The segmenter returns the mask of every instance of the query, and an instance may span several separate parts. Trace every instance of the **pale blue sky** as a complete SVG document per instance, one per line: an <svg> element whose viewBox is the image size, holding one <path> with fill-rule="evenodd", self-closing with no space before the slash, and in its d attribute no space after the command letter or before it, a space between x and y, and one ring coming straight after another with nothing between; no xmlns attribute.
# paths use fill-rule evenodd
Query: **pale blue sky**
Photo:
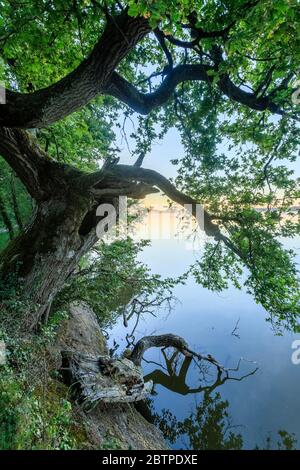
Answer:
<svg viewBox="0 0 300 470"><path fill-rule="evenodd" d="M151 168L170 178L176 177L177 169L170 161L173 159L179 159L184 155L184 151L178 130L172 127L167 133L162 140L154 143L151 151L146 157L143 164L144 168ZM121 163L130 164L134 164L135 158L131 156L126 143L119 128L115 127L115 131L117 138L117 144L121 150ZM134 149L134 142L130 137L130 133L134 130L133 126L136 121L133 115L133 124L128 118L126 126L127 141L132 152ZM295 172L295 177L300 177L300 162L299 159L295 162L284 161L287 167ZM234 151L229 152L226 146L221 144L219 147L219 153L223 152L226 154L231 153ZM282 164L280 161L278 164Z"/></svg>

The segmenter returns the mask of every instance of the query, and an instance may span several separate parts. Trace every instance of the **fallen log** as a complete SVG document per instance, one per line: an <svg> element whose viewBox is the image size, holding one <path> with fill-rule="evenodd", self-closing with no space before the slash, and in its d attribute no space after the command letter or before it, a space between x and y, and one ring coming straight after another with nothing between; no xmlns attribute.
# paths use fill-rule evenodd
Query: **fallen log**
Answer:
<svg viewBox="0 0 300 470"><path fill-rule="evenodd" d="M144 383L142 368L126 358L114 359L108 356L100 356L96 357L72 351L62 351L63 363L62 369L66 378L68 375L67 382L76 390L76 394L84 405L89 407L98 402L109 403L115 402L120 403L128 403L143 400L150 394L153 386L152 382Z"/></svg>

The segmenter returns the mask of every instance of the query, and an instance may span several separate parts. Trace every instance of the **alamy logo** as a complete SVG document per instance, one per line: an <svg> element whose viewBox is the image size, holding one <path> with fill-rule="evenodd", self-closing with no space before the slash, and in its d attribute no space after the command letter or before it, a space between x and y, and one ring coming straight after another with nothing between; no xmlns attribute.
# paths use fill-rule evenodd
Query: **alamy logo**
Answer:
<svg viewBox="0 0 300 470"><path fill-rule="evenodd" d="M171 239L175 238L193 243L198 242L201 237L200 232L204 230L204 209L202 205L198 204L187 204L182 207L177 205L159 204L146 207L141 205L134 209L134 224L127 223L131 220L132 215L127 206L127 196L119 196L118 210L112 205L107 203L99 205L96 212L99 221L96 228L97 237L100 239L109 238L109 240L125 238L130 235L134 240L139 241L143 239L152 240Z"/></svg>
<svg viewBox="0 0 300 470"><path fill-rule="evenodd" d="M296 350L292 353L291 360L294 365L300 365L300 340L294 340L292 344L292 349Z"/></svg>

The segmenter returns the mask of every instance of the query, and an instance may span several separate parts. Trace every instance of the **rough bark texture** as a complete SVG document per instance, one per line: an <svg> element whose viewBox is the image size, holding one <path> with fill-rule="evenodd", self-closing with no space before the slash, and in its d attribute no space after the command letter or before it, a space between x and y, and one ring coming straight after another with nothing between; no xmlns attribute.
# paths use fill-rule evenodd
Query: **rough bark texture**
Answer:
<svg viewBox="0 0 300 470"><path fill-rule="evenodd" d="M220 47L212 47L210 64L187 64L174 67L171 55L165 43L165 38L172 42L171 36L165 36L163 32L156 29L156 34L159 38L159 42L167 56L169 64L168 70L162 84L152 93L144 94L133 84L128 82L116 72L118 65L151 30L148 20L142 17L132 18L125 11L116 16L107 18L107 23L99 39L88 57L81 62L75 69L56 83L32 93L20 93L6 89L6 104L0 105L0 126L20 128L39 128L48 126L79 109L101 93L112 95L140 113L147 114L155 107L160 106L168 101L178 84L188 81L199 80L209 83L213 82L210 72L218 72L224 60ZM275 114L285 114L276 104L271 94L259 97L254 92L250 93L235 85L228 74L220 72L220 79L217 84L221 92L230 99L257 111L263 111L268 110ZM227 33L227 27L225 30L206 33L202 30L197 30L197 42L200 38L208 37L217 38ZM182 43L175 40L177 47L195 47L194 43Z"/></svg>
<svg viewBox="0 0 300 470"><path fill-rule="evenodd" d="M45 152L41 150L29 134L21 129L46 127L79 109L101 93L112 95L138 112L146 114L167 102L178 85L186 81L199 80L209 83L213 80L211 71L218 72L225 59L220 46L213 46L208 63L196 63L173 66L171 54L165 43L171 40L161 31L156 30L156 36L167 57L169 64L161 84L151 93L146 94L118 74L117 69L121 62L151 31L148 20L142 17L131 18L125 9L113 17L106 15L106 24L89 56L80 63L76 69L49 87L28 94L7 90L7 102L0 106L0 153L20 179L37 205L31 222L0 256L0 282L7 282L7 275L17 275L21 290L35 305L29 324L36 325L80 259L95 243L95 209L101 200L107 202L119 195L140 198L159 189L177 203L195 205L199 202L180 192L165 178L154 171L133 166L117 165L111 169L102 170L91 175L86 175L72 167L52 161ZM221 73L218 85L223 95L254 110L281 113L269 96L257 96L236 86L227 73ZM222 242L239 256L241 255L230 240L222 233L210 215L204 212L205 230L207 234ZM207 36L203 30L197 29L197 41L202 37L219 37L228 32L226 27L223 31L210 32ZM8 228L12 237L12 228L7 220Z"/></svg>
<svg viewBox="0 0 300 470"><path fill-rule="evenodd" d="M172 347L183 353L185 356L191 357L189 350L189 346L183 338L177 335L172 334L168 334L153 336L146 336L137 342L131 355L131 359L137 366L142 364L141 363L143 356L147 349L154 347Z"/></svg>
<svg viewBox="0 0 300 470"><path fill-rule="evenodd" d="M102 444L108 440L113 438L121 448L126 449L130 448L135 449L147 449L160 450L168 448L160 431L153 425L146 421L133 405L127 404L99 404L87 412L81 407L77 409L78 419L84 427L91 447L101 448ZM108 349L104 338L94 313L85 304L77 304L73 303L70 307L70 316L61 327L52 355L56 357L56 367L60 366L61 351L67 350L87 355L98 356L108 355Z"/></svg>
<svg viewBox="0 0 300 470"><path fill-rule="evenodd" d="M149 114L152 110L165 104L172 96L177 86L182 83L189 81L202 81L208 83L212 83L213 79L209 72L218 70L218 68L210 65L194 64L187 64L185 65L179 65L170 71L159 87L153 93L144 93L138 90L138 88L126 80L116 72L113 73L111 79L106 88L105 92L110 95L125 103L132 109L141 114L145 115ZM221 92L233 101L244 105L254 110L260 111L264 111L268 110L275 114L283 114L282 110L267 96L258 98L254 93L247 92L235 85L227 74L223 74L218 82L218 86Z"/></svg>
<svg viewBox="0 0 300 470"><path fill-rule="evenodd" d="M21 179L35 197L37 205L31 221L0 255L0 281L7 282L12 273L22 296L30 300L34 307L30 313L26 327L35 327L83 255L87 253L97 240L96 231L97 220L96 209L101 202L110 203L118 210L118 195L142 199L145 195L161 190L171 199L181 205L188 204L192 209L192 213L196 215L197 201L177 190L169 180L155 171L134 166L118 165L90 174L85 174L71 167L66 167L50 160L41 151L22 131L3 132L10 144L5 153L6 157L16 168L19 164L22 168L26 156L26 163ZM239 254L228 238L222 233L209 214L204 210L204 229L207 234L223 242L232 250ZM39 186L34 183L39 180Z"/></svg>
<svg viewBox="0 0 300 470"><path fill-rule="evenodd" d="M32 307L28 316L25 320L26 328L35 327L40 319L64 284L68 277L76 267L81 257L86 254L96 241L95 227L93 226L86 232L81 232L83 222L90 209L89 201L84 198L59 194L39 204L35 210L31 221L15 240L11 242L1 255L0 272L1 280L9 285L11 275L15 274L18 278L18 285L19 295L29 300ZM13 278L11 282L16 282Z"/></svg>
<svg viewBox="0 0 300 470"><path fill-rule="evenodd" d="M112 358L108 355L94 356L68 350L62 352L63 358L63 369L70 385L74 385L81 400L85 408L89 409L99 403L130 403L145 400L150 394L153 386L152 382L144 383L142 368L126 358Z"/></svg>
<svg viewBox="0 0 300 470"><path fill-rule="evenodd" d="M108 22L98 42L89 56L75 70L55 84L30 94L18 93L7 90L6 95L7 104L0 106L0 126L23 128L34 128L45 127L61 119L82 107L102 92L112 73L121 61L150 30L147 20L143 18L131 18L125 13Z"/></svg>

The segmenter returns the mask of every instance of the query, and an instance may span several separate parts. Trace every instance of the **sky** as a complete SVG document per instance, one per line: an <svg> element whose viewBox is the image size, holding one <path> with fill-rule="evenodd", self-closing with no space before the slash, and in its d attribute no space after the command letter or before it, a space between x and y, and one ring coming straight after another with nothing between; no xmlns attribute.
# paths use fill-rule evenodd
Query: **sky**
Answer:
<svg viewBox="0 0 300 470"><path fill-rule="evenodd" d="M184 150L178 130L172 127L167 133L161 141L157 141L154 143L150 152L145 158L143 163L143 167L150 168L159 172L169 178L174 178L177 174L176 166L171 163L171 159L180 159L184 154ZM133 164L136 157L132 157L129 150L134 151L134 140L130 138L130 134L136 125L137 122L134 114L131 122L128 118L125 127L127 138L127 144L119 127L115 127L116 138L118 147L121 149L120 156L121 158L120 163L129 164ZM300 161L299 159L295 162L285 162L286 166L290 169L294 171L295 177L300 178ZM228 153L233 154L233 151L229 151L225 145L221 143L219 146L219 153L223 152L228 155ZM122 120L121 130L124 122Z"/></svg>

